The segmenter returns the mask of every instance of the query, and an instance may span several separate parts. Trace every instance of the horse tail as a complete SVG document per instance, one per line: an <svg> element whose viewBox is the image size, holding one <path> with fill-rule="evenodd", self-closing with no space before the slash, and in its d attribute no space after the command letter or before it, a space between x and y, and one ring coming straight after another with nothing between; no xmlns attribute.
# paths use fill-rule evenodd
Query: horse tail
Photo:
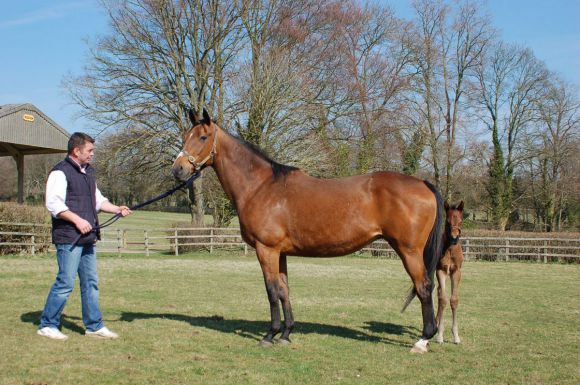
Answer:
<svg viewBox="0 0 580 385"><path fill-rule="evenodd" d="M443 227L444 204L442 196L436 187L428 181L423 181L427 186L435 195L437 206L435 222L428 239L423 255L424 263L427 270L427 276L429 277L431 284L431 290L432 292L435 286L434 281L434 276L437 265L442 255L442 245L443 247L442 237L444 228ZM404 312L416 295L415 287L412 285L405 299L401 312Z"/></svg>

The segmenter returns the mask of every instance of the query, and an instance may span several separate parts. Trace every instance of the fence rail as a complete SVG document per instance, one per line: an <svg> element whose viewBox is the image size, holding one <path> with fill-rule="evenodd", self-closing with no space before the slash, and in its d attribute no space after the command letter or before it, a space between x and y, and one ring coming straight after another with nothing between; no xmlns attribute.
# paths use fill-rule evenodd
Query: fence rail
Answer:
<svg viewBox="0 0 580 385"><path fill-rule="evenodd" d="M149 255L153 253L161 253L177 255L186 251L205 249L211 252L217 249L237 249L247 254L250 248L242 239L239 228L181 228L159 229L102 229L102 238L98 245L99 252L110 252L119 254L142 253ZM539 238L529 237L525 238L507 237L462 237L462 244L466 260L484 260L495 261L528 260L540 262L567 262L580 263L580 240L575 238ZM13 253L34 254L40 252L54 252L54 247L50 242L50 225L18 223L0 223L0 254ZM363 248L362 253L369 253L374 256L397 257L395 253L385 240L378 240Z"/></svg>

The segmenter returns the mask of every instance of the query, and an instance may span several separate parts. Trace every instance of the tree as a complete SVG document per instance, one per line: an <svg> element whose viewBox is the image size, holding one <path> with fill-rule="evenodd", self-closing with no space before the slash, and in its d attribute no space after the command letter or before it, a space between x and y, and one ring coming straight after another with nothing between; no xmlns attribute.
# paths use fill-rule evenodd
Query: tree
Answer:
<svg viewBox="0 0 580 385"><path fill-rule="evenodd" d="M560 230L564 213L569 205L579 201L579 194L574 181L577 177L577 166L570 161L575 158L572 156L580 150L578 133L580 132L580 103L576 89L554 75L544 84L545 90L544 96L536 101L539 114L538 129L532 136L533 145L530 154L530 172L534 190L533 198L536 209L544 223L546 231Z"/></svg>
<svg viewBox="0 0 580 385"><path fill-rule="evenodd" d="M106 1L102 3L109 15L112 31L110 35L100 39L91 52L91 58L84 76L70 79L65 82L74 102L83 108L83 116L98 123L102 132L108 128L123 129L127 135L126 149L137 149L158 159L157 164L149 164L150 169L161 172L169 170L169 162L181 147L183 135L190 126L187 111L191 109L199 112L207 105L214 107L220 116L223 112L223 86L224 71L237 49L237 19L231 3L214 0L165 1L145 0L125 0L121 2ZM203 205L200 178L190 190L192 221L199 225L203 223Z"/></svg>
<svg viewBox="0 0 580 385"><path fill-rule="evenodd" d="M492 153L489 163L489 183L488 187L492 219L498 229L505 230L509 216L514 208L513 184L515 168L522 159L521 140L525 131L537 117L537 106L547 74L544 64L535 58L530 50L499 42L481 61L476 71L479 84L478 102L483 111L482 120L491 133L492 145Z"/></svg>
<svg viewBox="0 0 580 385"><path fill-rule="evenodd" d="M452 195L454 166L461 155L455 153L458 133L462 120L461 115L466 111L465 94L468 89L468 77L486 48L494 32L487 18L481 15L479 8L472 2L463 2L454 8L443 2L435 0L418 0L413 3L416 14L414 33L416 38L410 40L414 57L413 63L416 69L416 101L417 111L422 117L416 121L421 125L413 136L412 142L416 149L409 153L412 160L426 138L430 153L430 158L436 185L443 185L443 194L447 199Z"/></svg>

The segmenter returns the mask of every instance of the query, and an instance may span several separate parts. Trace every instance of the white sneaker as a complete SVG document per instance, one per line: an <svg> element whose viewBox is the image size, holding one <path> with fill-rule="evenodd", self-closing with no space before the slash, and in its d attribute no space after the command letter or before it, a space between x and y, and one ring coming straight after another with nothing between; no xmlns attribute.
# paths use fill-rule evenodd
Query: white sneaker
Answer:
<svg viewBox="0 0 580 385"><path fill-rule="evenodd" d="M106 327L102 327L102 328L98 330L93 332L89 331L85 331L85 335L87 336L105 339L115 339L119 338L119 335L111 331Z"/></svg>
<svg viewBox="0 0 580 385"><path fill-rule="evenodd" d="M43 327L45 328L38 329L37 332L38 335L52 339L59 340L64 340L68 339L68 336L59 331L57 328L51 327Z"/></svg>

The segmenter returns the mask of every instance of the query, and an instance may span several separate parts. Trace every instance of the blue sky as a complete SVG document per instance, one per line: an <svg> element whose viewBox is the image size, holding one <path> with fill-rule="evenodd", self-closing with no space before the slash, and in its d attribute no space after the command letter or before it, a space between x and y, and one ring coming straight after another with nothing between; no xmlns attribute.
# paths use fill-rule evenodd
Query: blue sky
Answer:
<svg viewBox="0 0 580 385"><path fill-rule="evenodd" d="M107 17L94 0L3 0L0 9L0 33L2 49L0 56L0 105L5 104L30 102L34 104L69 132L88 129L87 123L74 118L76 107L69 104L70 100L61 86L62 79L69 74L80 75L86 62L88 47L85 40L92 41L98 35L106 34L108 30ZM484 0L495 27L499 30L504 41L515 43L530 47L538 58L545 61L549 69L557 72L580 87L580 0ZM411 14L411 0L394 0L385 2L392 5L399 16L409 18Z"/></svg>

